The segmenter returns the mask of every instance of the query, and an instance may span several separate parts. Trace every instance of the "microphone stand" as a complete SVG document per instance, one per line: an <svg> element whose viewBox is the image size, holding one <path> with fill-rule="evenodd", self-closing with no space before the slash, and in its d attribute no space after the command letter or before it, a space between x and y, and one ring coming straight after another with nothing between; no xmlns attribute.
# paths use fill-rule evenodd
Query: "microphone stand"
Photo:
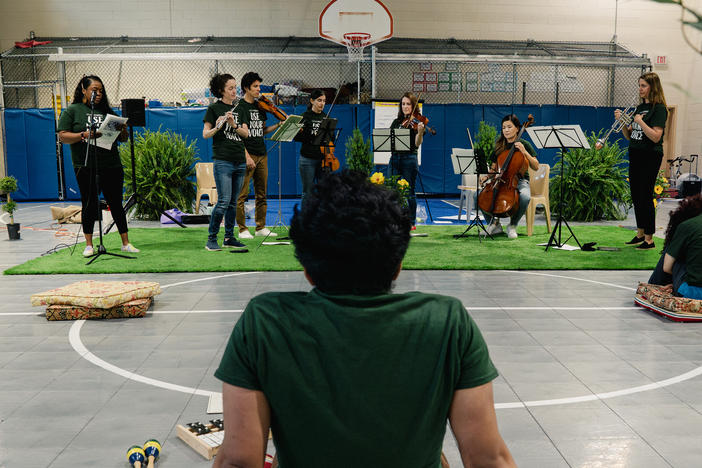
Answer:
<svg viewBox="0 0 702 468"><path fill-rule="evenodd" d="M96 151L97 139L96 130L94 120L94 111L95 91L93 91L90 100L90 106L91 110L89 122L89 137L86 143L86 153L84 167L90 171L94 171L95 196L96 208L98 211L98 221L99 243L97 250L89 257L90 259L85 265L89 265L102 255L109 255L123 258L134 259L135 257L108 252L103 243L102 220L102 210L100 204L100 191L99 178L98 163ZM91 146L92 148L92 158L94 162L94 168L89 168L88 164Z"/></svg>

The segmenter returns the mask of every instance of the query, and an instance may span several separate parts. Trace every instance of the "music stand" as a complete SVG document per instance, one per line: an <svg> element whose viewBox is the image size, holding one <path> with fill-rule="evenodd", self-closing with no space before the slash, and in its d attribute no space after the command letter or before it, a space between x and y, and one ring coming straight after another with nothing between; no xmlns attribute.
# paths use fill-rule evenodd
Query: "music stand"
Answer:
<svg viewBox="0 0 702 468"><path fill-rule="evenodd" d="M537 148L561 148L561 169L560 174L561 184L560 197L558 211L558 218L553 228L548 242L545 251L552 246L559 249L568 249L564 247L569 239L573 238L578 245L582 250L582 246L572 230L563 216L563 195L564 191L563 182L563 176L565 171L564 156L568 149L575 148L590 149L589 144L579 125L557 125L553 126L530 127L526 129ZM562 223L564 223L571 235L564 241L562 241ZM556 242L556 232L558 232L558 238Z"/></svg>
<svg viewBox="0 0 702 468"><path fill-rule="evenodd" d="M300 128L302 127L301 123L302 117L297 115L289 115L288 117L275 132L271 136L269 140L278 142L278 196L279 200L276 221L273 226L273 229L280 226L287 230L287 226L283 223L282 214L282 142L291 142L299 132ZM267 235L262 242L265 242L269 235ZM282 236L279 240L285 240Z"/></svg>
<svg viewBox="0 0 702 468"><path fill-rule="evenodd" d="M376 128L372 130L372 138L373 152L386 152L402 154L411 152L411 146L410 129L404 128ZM417 172L417 176L421 185L425 204L429 218L433 224L433 218L427 201L426 194L418 165ZM417 194L415 186L415 199Z"/></svg>
<svg viewBox="0 0 702 468"><path fill-rule="evenodd" d="M479 181L481 174L479 158L472 149L466 149L454 148L451 157L454 173L462 176L465 174L476 174L476 182ZM463 233L452 236L456 239L465 237L470 229L477 226L477 230L482 230L488 236L493 239L492 235L487 231L480 217L477 199L474 204L475 216L473 223L470 222L470 212L466 212L466 222L468 226ZM481 236L478 235L479 241L482 242ZM477 194L477 186L476 191Z"/></svg>

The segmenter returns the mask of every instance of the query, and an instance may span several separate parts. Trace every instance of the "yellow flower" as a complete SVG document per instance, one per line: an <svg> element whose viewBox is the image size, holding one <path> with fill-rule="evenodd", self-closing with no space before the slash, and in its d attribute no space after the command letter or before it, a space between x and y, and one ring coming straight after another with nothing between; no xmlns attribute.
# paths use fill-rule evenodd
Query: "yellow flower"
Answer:
<svg viewBox="0 0 702 468"><path fill-rule="evenodd" d="M669 182L667 178L663 177L662 179L664 184L665 183L667 184Z"/></svg>
<svg viewBox="0 0 702 468"><path fill-rule="evenodd" d="M384 175L380 172L375 172L370 178L371 182L375 184L381 185L384 183L385 179Z"/></svg>
<svg viewBox="0 0 702 468"><path fill-rule="evenodd" d="M660 185L656 185L654 188L654 193L658 195L660 195L663 191L663 187Z"/></svg>
<svg viewBox="0 0 702 468"><path fill-rule="evenodd" d="M657 206L657 199L654 198L653 201L654 208L658 207Z"/></svg>
<svg viewBox="0 0 702 468"><path fill-rule="evenodd" d="M409 185L408 181L403 178L402 178L397 181L398 185L402 187L408 187Z"/></svg>
<svg viewBox="0 0 702 468"><path fill-rule="evenodd" d="M629 182L629 178L627 176L626 181Z"/></svg>

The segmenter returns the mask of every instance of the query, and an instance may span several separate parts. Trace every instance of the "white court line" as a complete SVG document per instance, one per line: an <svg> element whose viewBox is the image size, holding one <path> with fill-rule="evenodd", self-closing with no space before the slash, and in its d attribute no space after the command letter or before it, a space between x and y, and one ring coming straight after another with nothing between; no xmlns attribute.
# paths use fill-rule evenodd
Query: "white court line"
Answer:
<svg viewBox="0 0 702 468"><path fill-rule="evenodd" d="M587 282L597 284L623 289L630 291L636 291L636 288L627 287L611 283L603 282L592 280L582 278L572 277L561 275L550 274L527 271L517 270L500 270L509 273L517 273L533 275L550 277L568 279Z"/></svg>
<svg viewBox="0 0 702 468"><path fill-rule="evenodd" d="M137 381L145 384L184 393L210 397L222 395L221 393L193 388L174 384L142 376L115 366L103 360L96 356L87 349L82 342L80 336L80 331L86 320L79 320L72 325L69 334L69 341L71 345L81 357L101 368L131 380Z"/></svg>
<svg viewBox="0 0 702 468"><path fill-rule="evenodd" d="M566 306L562 307L556 306L531 306L517 307L503 306L501 307L466 307L466 311L478 311L501 310L640 310L643 308L636 306L601 307L588 307Z"/></svg>
<svg viewBox="0 0 702 468"><path fill-rule="evenodd" d="M240 272L214 276L210 277L201 278L190 280L180 282L167 285L160 286L161 289L192 283L222 278L260 273L261 272Z"/></svg>

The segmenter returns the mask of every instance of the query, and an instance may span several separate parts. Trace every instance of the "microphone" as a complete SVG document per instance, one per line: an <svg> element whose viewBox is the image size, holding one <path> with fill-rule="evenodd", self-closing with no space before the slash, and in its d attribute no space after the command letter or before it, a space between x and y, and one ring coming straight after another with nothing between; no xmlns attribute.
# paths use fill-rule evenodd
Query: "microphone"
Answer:
<svg viewBox="0 0 702 468"><path fill-rule="evenodd" d="M90 105L93 106L95 101L96 95L96 91L94 90L91 92Z"/></svg>

